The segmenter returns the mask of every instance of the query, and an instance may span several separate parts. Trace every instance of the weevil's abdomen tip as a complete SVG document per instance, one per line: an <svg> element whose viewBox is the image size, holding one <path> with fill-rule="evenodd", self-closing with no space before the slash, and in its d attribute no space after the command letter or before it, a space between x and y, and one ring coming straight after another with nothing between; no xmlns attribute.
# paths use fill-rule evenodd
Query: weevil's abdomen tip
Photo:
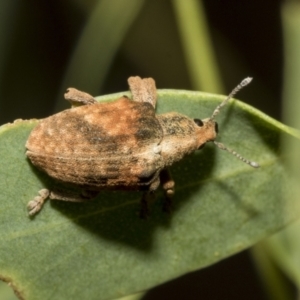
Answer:
<svg viewBox="0 0 300 300"><path fill-rule="evenodd" d="M260 166L258 163L254 162L250 162L250 165L255 168L259 168Z"/></svg>

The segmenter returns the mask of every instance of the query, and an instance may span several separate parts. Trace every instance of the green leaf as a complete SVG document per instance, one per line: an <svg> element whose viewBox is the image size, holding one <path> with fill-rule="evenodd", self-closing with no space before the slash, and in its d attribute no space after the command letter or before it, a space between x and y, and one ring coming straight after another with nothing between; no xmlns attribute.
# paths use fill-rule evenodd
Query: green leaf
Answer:
<svg viewBox="0 0 300 300"><path fill-rule="evenodd" d="M298 138L296 132L243 103L235 101L223 108L218 118L220 133L218 139L244 156L259 163L261 168L255 169L243 163L230 154L220 150L212 144L177 163L171 169L176 185L173 214L169 215L161 212L162 192L157 193L157 201L152 205L150 218L146 221L140 220L137 215L141 194L137 192L101 192L95 201L85 204L56 201L48 201L41 212L33 219L28 218L26 204L37 194L38 190L51 184L52 180L31 166L25 155L25 142L32 128L37 124L36 120L20 121L2 126L0 130L0 157L1 161L0 182L1 195L0 224L0 277L12 282L24 299L112 299L139 292L186 273L212 264L244 249L285 226L300 215L295 197L281 197L290 193L288 178L280 151L280 134ZM194 118L208 118L223 97L205 93L169 90L159 90L158 113L177 111ZM97 98L101 101L113 100L126 92Z"/></svg>

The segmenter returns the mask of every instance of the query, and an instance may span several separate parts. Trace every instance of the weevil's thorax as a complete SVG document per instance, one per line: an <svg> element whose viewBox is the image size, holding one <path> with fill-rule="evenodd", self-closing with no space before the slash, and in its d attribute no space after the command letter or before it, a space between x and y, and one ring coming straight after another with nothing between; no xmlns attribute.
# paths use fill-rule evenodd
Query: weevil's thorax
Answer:
<svg viewBox="0 0 300 300"><path fill-rule="evenodd" d="M167 167L176 161L179 161L182 157L195 151L207 142L212 141L217 137L217 127L216 122L210 119L199 120L197 119L194 120L178 113L174 112L156 116L163 130L163 139L161 143L161 153Z"/></svg>

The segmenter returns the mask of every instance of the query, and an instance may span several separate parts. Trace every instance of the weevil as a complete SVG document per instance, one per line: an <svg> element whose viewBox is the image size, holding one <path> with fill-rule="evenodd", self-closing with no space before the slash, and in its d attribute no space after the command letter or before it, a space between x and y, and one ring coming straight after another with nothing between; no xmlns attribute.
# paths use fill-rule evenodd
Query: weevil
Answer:
<svg viewBox="0 0 300 300"><path fill-rule="evenodd" d="M72 193L63 191L42 189L36 197L28 203L29 216L32 216L39 212L47 198L59 200L78 202L86 202L93 198L103 189L120 190L139 190L144 191L141 202L140 217L146 217L148 213L147 201L161 184L165 192L164 210L170 210L171 200L174 193L174 183L167 168L185 156L203 147L207 142L213 142L218 148L228 151L244 162L255 168L260 166L256 163L248 160L215 140L218 132L218 125L215 119L222 107L242 88L251 82L251 78L244 79L213 112L211 117L202 120L190 118L177 112L172 112L156 115L155 111L157 96L155 81L151 78L129 77L128 82L132 96L132 100L124 96L112 102L104 103L99 103L90 95L72 88L68 89L64 96L72 104L71 108L44 119L33 129L26 143L27 155L33 165L45 172L51 177L60 182L73 185L80 189L78 193Z"/></svg>

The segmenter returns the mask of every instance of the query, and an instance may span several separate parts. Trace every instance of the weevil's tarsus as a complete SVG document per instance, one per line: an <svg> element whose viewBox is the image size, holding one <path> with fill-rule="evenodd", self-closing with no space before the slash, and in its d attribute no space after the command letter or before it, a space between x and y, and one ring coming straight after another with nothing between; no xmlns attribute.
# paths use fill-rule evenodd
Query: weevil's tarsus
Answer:
<svg viewBox="0 0 300 300"><path fill-rule="evenodd" d="M134 76L136 77L129 77L128 80L129 87L132 94L132 97L134 101L139 102L147 102L151 104L155 109L156 105L157 99L157 94L155 82L152 78L143 78L143 79L138 76Z"/></svg>
<svg viewBox="0 0 300 300"><path fill-rule="evenodd" d="M42 209L43 205L49 196L50 195L50 191L47 189L41 189L38 194L40 194L33 199L33 200L28 203L27 207L29 216L33 216L37 213Z"/></svg>
<svg viewBox="0 0 300 300"><path fill-rule="evenodd" d="M224 145L223 144L216 141L213 141L214 143L219 149L224 150L230 153L235 156L242 161L247 164L255 168L261 167L259 165L259 164L253 161L251 161L245 158L235 151L229 148L228 148Z"/></svg>
<svg viewBox="0 0 300 300"><path fill-rule="evenodd" d="M211 117L210 118L212 121L219 113L221 108L227 104L230 99L234 97L241 89L249 84L252 80L252 78L250 77L248 77L241 81L241 83L236 86L223 102L218 105L214 111Z"/></svg>
<svg viewBox="0 0 300 300"><path fill-rule="evenodd" d="M73 108L74 107L75 107L83 105L87 105L96 104L97 102L94 98L94 97L89 94L78 90L74 88L68 88L65 94L64 93L64 98L70 102Z"/></svg>

